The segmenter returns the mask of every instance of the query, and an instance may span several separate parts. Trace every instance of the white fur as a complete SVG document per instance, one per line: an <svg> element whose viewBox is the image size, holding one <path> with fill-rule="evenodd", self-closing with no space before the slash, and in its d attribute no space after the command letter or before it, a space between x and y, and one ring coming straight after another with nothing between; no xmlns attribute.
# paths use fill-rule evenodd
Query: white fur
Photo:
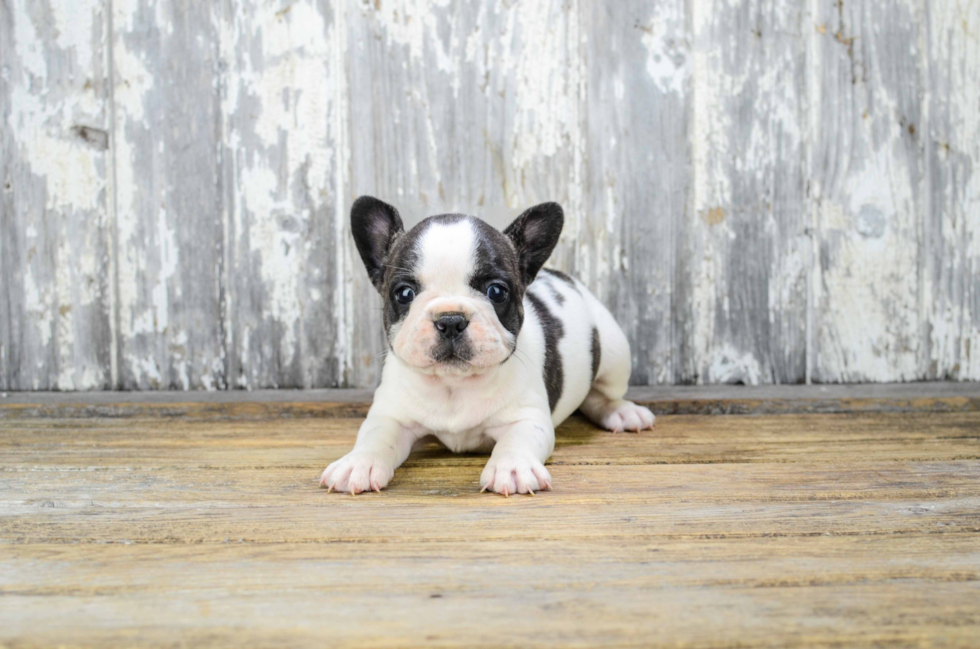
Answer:
<svg viewBox="0 0 980 649"><path fill-rule="evenodd" d="M470 290L468 285L476 252L476 236L471 224L467 219L450 224L432 224L426 231L418 243L420 262L415 272L423 286L438 286L441 292L457 294L468 294Z"/></svg>
<svg viewBox="0 0 980 649"><path fill-rule="evenodd" d="M454 452L493 450L481 477L481 487L503 494L530 493L551 487L551 477L544 465L554 449L554 428L580 407L592 421L613 431L638 430L652 426L654 416L647 409L623 400L630 372L630 354L626 338L607 309L578 281L574 287L543 271L529 288L561 323L564 333L558 345L563 364L565 386L552 414L544 381L545 337L538 315L526 296L524 300L525 319L517 339L516 353L508 359L512 340L497 320L491 302L468 285L475 258L475 236L468 220L453 224L433 226L419 240L420 263L415 270L422 289L395 335L371 409L359 431L354 450L328 467L322 474L320 483L334 490L354 493L383 489L419 439L432 434ZM479 351L469 368L447 370L426 362L424 352L431 340L433 313L449 310L465 312L471 320L470 327L480 336ZM593 327L598 328L601 344L601 360L596 380L592 381L591 339Z"/></svg>

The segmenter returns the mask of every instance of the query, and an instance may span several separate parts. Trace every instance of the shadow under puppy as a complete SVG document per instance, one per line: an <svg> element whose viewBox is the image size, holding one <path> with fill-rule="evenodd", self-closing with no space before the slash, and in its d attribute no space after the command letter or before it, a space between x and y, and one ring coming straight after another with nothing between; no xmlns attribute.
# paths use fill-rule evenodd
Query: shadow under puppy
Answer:
<svg viewBox="0 0 980 649"><path fill-rule="evenodd" d="M429 217L406 233L396 208L372 197L360 197L351 208L351 230L371 280L384 299L384 326L389 346L379 387L352 451L324 469L320 483L332 490L354 493L385 488L417 441L432 434L453 452L493 450L481 477L482 488L506 495L552 488L551 476L543 464L553 453L556 427L579 407L590 420L611 431L637 431L652 427L655 418L649 410L624 399L632 364L627 339L609 311L578 280L542 267L558 241L564 220L560 205L548 202L525 211L501 233L476 217L453 213Z"/></svg>

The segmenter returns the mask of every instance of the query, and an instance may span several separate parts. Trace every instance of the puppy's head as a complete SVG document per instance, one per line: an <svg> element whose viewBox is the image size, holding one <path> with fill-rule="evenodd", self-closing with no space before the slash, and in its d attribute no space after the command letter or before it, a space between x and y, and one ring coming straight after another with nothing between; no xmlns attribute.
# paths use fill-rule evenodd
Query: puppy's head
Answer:
<svg viewBox="0 0 980 649"><path fill-rule="evenodd" d="M563 225L563 211L557 203L545 203L527 210L501 233L476 217L457 214L430 216L406 233L396 208L372 197L362 197L353 203L350 226L359 252L373 283L384 299L384 325L391 350L400 360L423 372L440 375L470 375L484 372L505 362L514 351L523 319L523 294L556 245Z"/></svg>

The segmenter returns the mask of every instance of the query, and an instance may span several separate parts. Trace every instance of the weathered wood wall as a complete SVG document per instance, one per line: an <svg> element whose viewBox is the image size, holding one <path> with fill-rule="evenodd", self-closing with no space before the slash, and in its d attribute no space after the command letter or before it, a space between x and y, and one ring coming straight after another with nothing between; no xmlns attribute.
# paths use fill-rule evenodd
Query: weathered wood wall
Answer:
<svg viewBox="0 0 980 649"><path fill-rule="evenodd" d="M537 201L556 199L566 207L567 226L552 263L581 277L611 306L633 341L635 383L861 381L980 378L980 0L678 0L595 2L580 0L310 0L194 2L190 0L0 0L0 179L0 389L108 389L369 386L378 379L382 347L379 305L350 241L345 215L354 196L371 192L417 216L454 209L506 217Z"/></svg>

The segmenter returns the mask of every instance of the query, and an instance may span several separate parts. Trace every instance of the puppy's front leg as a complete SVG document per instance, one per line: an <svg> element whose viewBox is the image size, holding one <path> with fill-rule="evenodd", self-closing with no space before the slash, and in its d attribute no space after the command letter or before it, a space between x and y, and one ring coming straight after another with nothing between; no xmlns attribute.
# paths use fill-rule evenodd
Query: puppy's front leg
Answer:
<svg viewBox="0 0 980 649"><path fill-rule="evenodd" d="M506 496L515 493L524 493L533 495L535 491L551 488L551 477L544 464L554 450L555 436L551 419L537 418L529 418L504 426L487 430L486 434L496 441L491 457L481 475L481 491L488 489Z"/></svg>
<svg viewBox="0 0 980 649"><path fill-rule="evenodd" d="M387 417L369 415L360 427L354 449L348 454L329 465L321 475L320 484L333 490L355 494L370 490L378 491L387 486L394 474L394 470L406 460L418 436L417 432Z"/></svg>

